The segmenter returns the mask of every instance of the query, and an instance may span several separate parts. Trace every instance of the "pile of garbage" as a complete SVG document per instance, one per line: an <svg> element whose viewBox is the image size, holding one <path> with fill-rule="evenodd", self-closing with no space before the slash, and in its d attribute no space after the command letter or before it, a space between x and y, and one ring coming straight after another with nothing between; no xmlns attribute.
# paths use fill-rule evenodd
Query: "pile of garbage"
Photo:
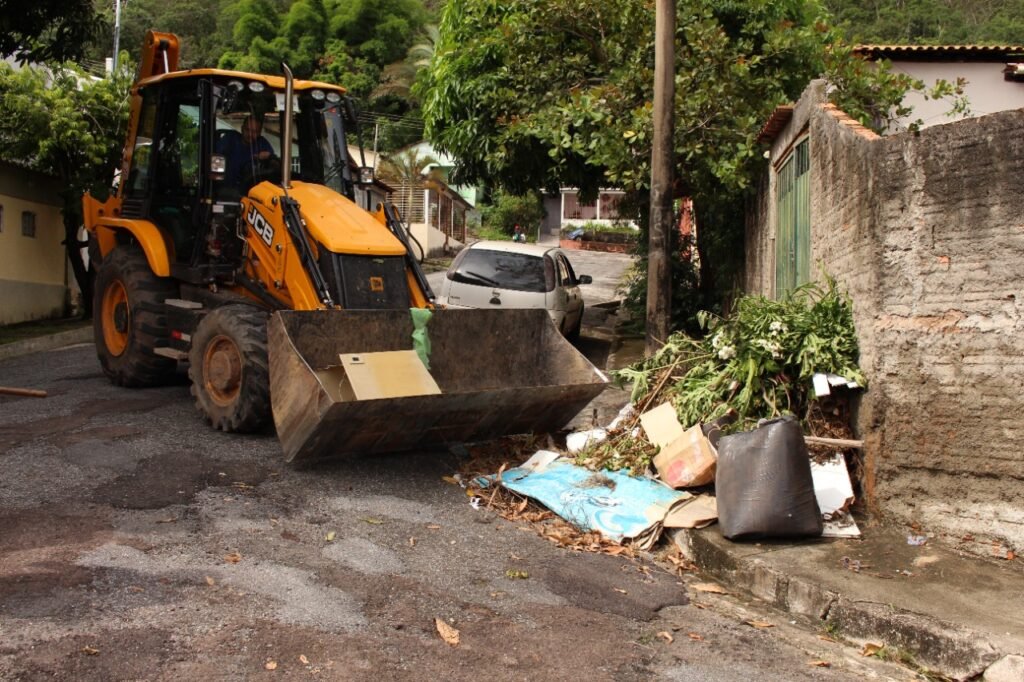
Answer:
<svg viewBox="0 0 1024 682"><path fill-rule="evenodd" d="M564 453L552 447L538 450L523 465L473 480L482 489L503 489L537 502L579 530L640 549L652 548L664 528L697 528L717 522L724 537L734 540L830 536L855 537L860 534L848 511L856 499L849 471L858 467L860 442L852 439L848 423L848 398L866 384L857 364L857 345L849 299L838 292L832 279L821 286L808 284L779 302L753 296L741 299L732 318L704 317L708 335L699 340L676 334L652 357L616 374L633 385L631 401L609 425L568 435Z"/></svg>

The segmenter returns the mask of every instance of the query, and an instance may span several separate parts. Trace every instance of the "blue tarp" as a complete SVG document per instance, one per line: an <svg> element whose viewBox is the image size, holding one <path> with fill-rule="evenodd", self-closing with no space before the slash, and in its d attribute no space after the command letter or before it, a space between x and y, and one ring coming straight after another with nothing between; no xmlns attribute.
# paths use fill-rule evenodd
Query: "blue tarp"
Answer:
<svg viewBox="0 0 1024 682"><path fill-rule="evenodd" d="M499 483L510 490L536 500L558 515L582 530L595 530L613 541L621 542L625 539L643 539L642 545L651 546L658 537L663 519L675 505L691 497L688 493L674 490L656 481L611 471L594 472L564 459L559 459L537 470L526 466L507 470L502 475Z"/></svg>

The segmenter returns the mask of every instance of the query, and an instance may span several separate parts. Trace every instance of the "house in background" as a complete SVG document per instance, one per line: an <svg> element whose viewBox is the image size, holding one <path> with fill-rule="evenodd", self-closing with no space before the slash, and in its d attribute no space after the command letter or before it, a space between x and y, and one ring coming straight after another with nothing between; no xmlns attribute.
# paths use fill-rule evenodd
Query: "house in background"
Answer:
<svg viewBox="0 0 1024 682"><path fill-rule="evenodd" d="M993 546L1024 548L1024 516L1019 495L1024 479L1024 416L1019 409L1024 371L1024 194L1019 187L1024 161L1024 110L1016 108L880 138L828 102L824 81L814 81L795 105L779 108L760 132L770 160L747 216L744 289L749 293L775 297L827 271L851 297L863 371L869 382L857 409L855 429L865 442L862 485L870 508L899 523L918 523L929 532L959 542L970 536L975 551L990 552Z"/></svg>
<svg viewBox="0 0 1024 682"><path fill-rule="evenodd" d="M856 48L855 53L869 60L887 59L892 65L893 72L906 74L925 83L930 88L939 78L954 83L959 77L968 81L964 92L970 111L968 116L979 116L1024 107L1024 46L937 45L929 46L894 45L861 45ZM903 101L914 108L912 114L897 121L888 132L905 132L911 123L920 119L922 128L949 122L963 116L950 115L951 101L947 99L926 100L921 93L911 92Z"/></svg>
<svg viewBox="0 0 1024 682"><path fill-rule="evenodd" d="M0 324L10 324L30 320L62 317L67 314L71 296L77 289L70 274L64 244L64 228L59 197L60 185L57 179L7 162L0 162Z"/></svg>
<svg viewBox="0 0 1024 682"><path fill-rule="evenodd" d="M415 151L418 156L435 158L436 163L427 164L423 170L425 174L430 174L443 182L462 197L466 204L473 207L477 206L481 197L481 190L477 186L469 185L450 185L449 181L451 172L455 165L455 160L448 155L437 150L428 141L423 141L405 147L397 152L409 150Z"/></svg>
<svg viewBox="0 0 1024 682"><path fill-rule="evenodd" d="M424 250L424 257L432 257L459 250L467 243L467 214L474 209L460 194L440 181L424 178L417 181L392 181L397 187L390 197L415 240L412 247Z"/></svg>
<svg viewBox="0 0 1024 682"><path fill-rule="evenodd" d="M459 250L467 243L467 217L475 210L474 205L466 196L476 196L476 188L460 188L449 186L446 181L447 173L451 166L446 167L431 162L418 170L416 178L390 178L386 181L393 188L388 198L397 208L402 219L408 226L410 234L414 239L412 247L422 249L424 257L431 257ZM424 142L395 151L395 155L412 152L413 158L426 158L433 148Z"/></svg>
<svg viewBox="0 0 1024 682"><path fill-rule="evenodd" d="M581 202L578 195L578 190L574 188L561 188L558 194L545 194L543 198L544 207L546 214L542 224L542 229L550 234L558 235L564 227L578 226L586 223L621 224L636 225L631 217L623 217L619 211L619 204L625 195L624 191L613 189L601 189L597 200L590 202Z"/></svg>
<svg viewBox="0 0 1024 682"><path fill-rule="evenodd" d="M355 191L356 204L367 211L375 212L378 205L388 200L389 196L397 189L375 175L372 185L365 185L357 184ZM359 147L354 145L348 145L349 157L349 166L354 178L358 178L361 166L365 162L366 166L376 168L378 160L378 155L370 151L361 151Z"/></svg>

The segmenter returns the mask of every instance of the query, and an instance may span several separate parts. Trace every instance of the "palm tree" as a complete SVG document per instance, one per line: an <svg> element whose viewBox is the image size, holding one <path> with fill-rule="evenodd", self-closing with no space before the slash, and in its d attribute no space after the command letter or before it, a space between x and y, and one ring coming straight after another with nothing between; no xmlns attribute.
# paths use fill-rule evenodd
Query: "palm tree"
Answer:
<svg viewBox="0 0 1024 682"><path fill-rule="evenodd" d="M383 71L380 84L371 92L371 100L388 95L399 97L405 99L412 99L412 88L418 72L429 66L440 39L438 26L434 25L425 25L421 40L408 49L405 59L386 66Z"/></svg>
<svg viewBox="0 0 1024 682"><path fill-rule="evenodd" d="M435 175L429 169L438 163L437 159L428 154L420 154L416 148L410 147L381 161L379 172L382 179L392 181L399 186L400 196L397 202L400 214L407 223L412 222L415 205L415 193L435 180Z"/></svg>

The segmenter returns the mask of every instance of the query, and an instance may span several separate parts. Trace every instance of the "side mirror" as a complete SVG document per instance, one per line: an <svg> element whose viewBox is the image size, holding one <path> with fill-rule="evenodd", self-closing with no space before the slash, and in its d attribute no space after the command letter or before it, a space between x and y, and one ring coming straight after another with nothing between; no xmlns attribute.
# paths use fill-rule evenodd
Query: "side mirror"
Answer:
<svg viewBox="0 0 1024 682"><path fill-rule="evenodd" d="M587 275L579 275L577 280L578 284L591 284L593 280L591 276Z"/></svg>

